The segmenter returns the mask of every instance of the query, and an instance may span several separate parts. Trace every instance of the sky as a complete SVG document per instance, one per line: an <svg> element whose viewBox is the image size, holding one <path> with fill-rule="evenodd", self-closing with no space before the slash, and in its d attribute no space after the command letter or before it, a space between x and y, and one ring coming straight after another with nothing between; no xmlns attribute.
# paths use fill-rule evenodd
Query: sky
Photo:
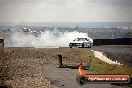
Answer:
<svg viewBox="0 0 132 88"><path fill-rule="evenodd" d="M0 22L132 22L132 0L0 0Z"/></svg>

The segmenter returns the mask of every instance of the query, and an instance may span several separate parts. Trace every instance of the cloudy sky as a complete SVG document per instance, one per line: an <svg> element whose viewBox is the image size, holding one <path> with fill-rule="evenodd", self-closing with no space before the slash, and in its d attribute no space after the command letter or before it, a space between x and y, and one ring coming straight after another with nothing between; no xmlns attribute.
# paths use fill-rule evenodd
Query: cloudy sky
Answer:
<svg viewBox="0 0 132 88"><path fill-rule="evenodd" d="M124 21L122 22L132 22L132 0L0 0L0 22L101 22L111 21L118 22Z"/></svg>

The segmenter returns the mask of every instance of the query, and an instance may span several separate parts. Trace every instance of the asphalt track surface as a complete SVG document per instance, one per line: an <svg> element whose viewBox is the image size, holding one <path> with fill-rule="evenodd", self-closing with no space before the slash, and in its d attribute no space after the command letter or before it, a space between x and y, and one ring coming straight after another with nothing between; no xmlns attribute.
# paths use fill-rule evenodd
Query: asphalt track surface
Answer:
<svg viewBox="0 0 132 88"><path fill-rule="evenodd" d="M57 68L59 67L57 65L47 64L49 65L44 65L43 68L43 73L47 79L51 81L51 83L59 87L60 88L127 88L125 87L112 85L110 84L86 84L82 85L82 86L77 84L76 79L76 77L78 73L78 69L61 68ZM87 70L86 72L87 74L91 74L93 73Z"/></svg>
<svg viewBox="0 0 132 88"><path fill-rule="evenodd" d="M114 46L106 45L104 46L94 46L90 49L98 51L103 52L105 56L106 56L113 61L117 61L123 64L124 65L128 66L132 66L132 45L126 46L128 45L124 46L119 45L118 47L118 45Z"/></svg>

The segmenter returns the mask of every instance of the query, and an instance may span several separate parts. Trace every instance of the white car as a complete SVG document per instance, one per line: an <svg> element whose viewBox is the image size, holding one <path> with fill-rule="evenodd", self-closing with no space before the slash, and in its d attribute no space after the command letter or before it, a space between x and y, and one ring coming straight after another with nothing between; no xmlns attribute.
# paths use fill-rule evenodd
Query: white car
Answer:
<svg viewBox="0 0 132 88"><path fill-rule="evenodd" d="M76 38L76 39L69 43L69 46L70 48L74 47L78 47L87 48L92 48L90 47L94 44L93 43L92 39L86 38Z"/></svg>

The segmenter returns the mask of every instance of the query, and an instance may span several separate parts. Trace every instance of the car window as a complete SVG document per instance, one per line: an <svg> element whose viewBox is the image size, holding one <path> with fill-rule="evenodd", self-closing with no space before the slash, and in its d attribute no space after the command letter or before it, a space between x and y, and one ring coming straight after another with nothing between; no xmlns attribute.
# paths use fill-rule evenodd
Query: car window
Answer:
<svg viewBox="0 0 132 88"><path fill-rule="evenodd" d="M76 41L86 41L88 39L86 38L77 38Z"/></svg>
<svg viewBox="0 0 132 88"><path fill-rule="evenodd" d="M89 39L85 38L85 41L89 41Z"/></svg>

